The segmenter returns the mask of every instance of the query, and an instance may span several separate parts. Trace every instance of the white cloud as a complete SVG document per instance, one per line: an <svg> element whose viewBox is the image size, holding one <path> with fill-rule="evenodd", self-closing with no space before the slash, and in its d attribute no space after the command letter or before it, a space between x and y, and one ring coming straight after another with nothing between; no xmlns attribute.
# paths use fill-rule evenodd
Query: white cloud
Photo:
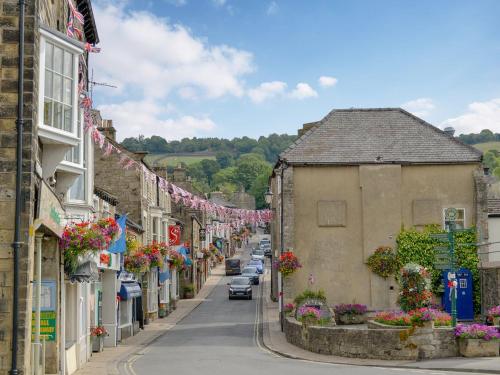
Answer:
<svg viewBox="0 0 500 375"><path fill-rule="evenodd" d="M290 97L301 100L307 98L314 97L318 97L318 93L308 84L303 82L297 84L295 89L290 93Z"/></svg>
<svg viewBox="0 0 500 375"><path fill-rule="evenodd" d="M228 0L212 0L212 1L217 7L221 7L225 5L227 1Z"/></svg>
<svg viewBox="0 0 500 375"><path fill-rule="evenodd" d="M329 76L321 76L318 80L319 85L323 87L332 87L336 85L338 81L337 78Z"/></svg>
<svg viewBox="0 0 500 375"><path fill-rule="evenodd" d="M187 0L163 0L175 6L179 7L183 6L187 4Z"/></svg>
<svg viewBox="0 0 500 375"><path fill-rule="evenodd" d="M271 82L264 82L260 84L257 88L251 89L248 91L248 95L253 102L258 103L262 102L267 99L273 98L280 95L284 93L287 86L286 82L278 81L273 81Z"/></svg>
<svg viewBox="0 0 500 375"><path fill-rule="evenodd" d="M414 100L408 101L400 106L413 114L418 117L424 117L428 115L435 109L435 105L432 100L433 99L427 98L419 98Z"/></svg>
<svg viewBox="0 0 500 375"><path fill-rule="evenodd" d="M119 131L117 134L120 140L129 137L136 137L140 134L147 136L158 135L163 137L168 140L179 139L186 137L200 136L200 133L208 133L215 129L216 125L210 118L205 116L197 117L184 115L174 116L172 106L167 104L163 106L157 102L150 100L144 100L140 101L128 101L117 104L105 104L98 106L103 118L113 120L115 126L119 126Z"/></svg>
<svg viewBox="0 0 500 375"><path fill-rule="evenodd" d="M95 11L103 52L92 56L93 65L98 80L105 80L117 83L121 90L149 97L163 98L174 89L187 86L193 87L199 90L202 96L215 98L227 95L240 96L244 94L242 77L254 70L252 53L225 45L211 45L195 36L184 26L171 24L165 19L157 17L151 13L125 10L123 4L119 5L110 4L103 6L97 3Z"/></svg>
<svg viewBox="0 0 500 375"><path fill-rule="evenodd" d="M500 129L500 98L496 98L483 102L474 102L468 105L468 109L467 112L455 118L448 119L441 124L442 127L452 126L455 130L457 134L477 133L484 129L489 129L494 132L498 132Z"/></svg>
<svg viewBox="0 0 500 375"><path fill-rule="evenodd" d="M271 1L268 6L266 10L266 14L268 15L272 15L276 14L279 10L279 6L275 1Z"/></svg>
<svg viewBox="0 0 500 375"><path fill-rule="evenodd" d="M184 99L197 99L198 97L196 90L193 87L187 86L179 89L178 92L179 96Z"/></svg>

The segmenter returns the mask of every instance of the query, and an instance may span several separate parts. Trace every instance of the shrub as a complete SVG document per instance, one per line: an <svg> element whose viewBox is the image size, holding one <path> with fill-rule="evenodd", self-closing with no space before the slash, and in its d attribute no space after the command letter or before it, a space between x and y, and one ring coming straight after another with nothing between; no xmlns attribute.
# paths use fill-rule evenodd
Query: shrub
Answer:
<svg viewBox="0 0 500 375"><path fill-rule="evenodd" d="M399 259L396 252L390 247L383 246L376 249L374 253L368 259L367 264L371 271L380 276L386 278L396 273L400 266Z"/></svg>
<svg viewBox="0 0 500 375"><path fill-rule="evenodd" d="M321 301L326 304L326 298L325 294L323 290L314 291L307 289L305 291L295 297L294 301L297 306L299 306L305 301L309 299L313 299Z"/></svg>
<svg viewBox="0 0 500 375"><path fill-rule="evenodd" d="M500 317L500 305L493 307L488 310L488 315L492 317Z"/></svg>
<svg viewBox="0 0 500 375"><path fill-rule="evenodd" d="M334 307L334 310L336 314L341 315L347 314L352 315L362 315L366 313L367 311L367 307L366 305L358 304L339 304Z"/></svg>

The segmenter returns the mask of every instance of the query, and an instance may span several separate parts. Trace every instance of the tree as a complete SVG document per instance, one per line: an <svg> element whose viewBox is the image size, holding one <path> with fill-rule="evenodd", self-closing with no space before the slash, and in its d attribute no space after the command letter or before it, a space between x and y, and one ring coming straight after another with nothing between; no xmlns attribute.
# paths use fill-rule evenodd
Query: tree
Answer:
<svg viewBox="0 0 500 375"><path fill-rule="evenodd" d="M213 175L219 171L220 167L216 160L205 159L200 162L200 163L209 184L212 185L212 179Z"/></svg>
<svg viewBox="0 0 500 375"><path fill-rule="evenodd" d="M264 195L268 188L268 183L269 177L273 169L269 166L259 174L255 179L249 191L255 198L256 204L256 208L259 209L266 208L265 196Z"/></svg>
<svg viewBox="0 0 500 375"><path fill-rule="evenodd" d="M222 169L226 168L232 165L234 159L230 152L226 151L220 151L216 153L216 160L220 167Z"/></svg>
<svg viewBox="0 0 500 375"><path fill-rule="evenodd" d="M236 167L229 167L219 171L214 175L213 176L213 184L215 188L221 190L223 185L228 184L230 184L236 186L237 186Z"/></svg>
<svg viewBox="0 0 500 375"><path fill-rule="evenodd" d="M236 171L235 175L237 180L236 182L242 185L248 192L251 187L257 176L265 172L270 170L270 164L265 161L261 155L255 154L247 154L241 156L239 160L236 163Z"/></svg>

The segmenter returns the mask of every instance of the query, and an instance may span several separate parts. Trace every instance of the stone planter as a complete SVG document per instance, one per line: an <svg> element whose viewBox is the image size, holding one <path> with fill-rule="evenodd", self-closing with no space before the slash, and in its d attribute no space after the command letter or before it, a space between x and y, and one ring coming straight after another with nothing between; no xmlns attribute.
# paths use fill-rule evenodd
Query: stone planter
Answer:
<svg viewBox="0 0 500 375"><path fill-rule="evenodd" d="M356 314L340 314L342 315L338 315L338 319L341 324L345 325L360 324L364 324L366 321L366 315L364 314L360 315Z"/></svg>
<svg viewBox="0 0 500 375"><path fill-rule="evenodd" d="M493 317L493 325L496 326L500 326L500 316L496 316L498 317Z"/></svg>
<svg viewBox="0 0 500 375"><path fill-rule="evenodd" d="M499 356L499 348L500 342L497 340L493 340L487 341L480 339L459 339L459 351L462 356L467 357L486 357Z"/></svg>
<svg viewBox="0 0 500 375"><path fill-rule="evenodd" d="M102 352L104 347L104 336L92 336L92 351L95 352Z"/></svg>

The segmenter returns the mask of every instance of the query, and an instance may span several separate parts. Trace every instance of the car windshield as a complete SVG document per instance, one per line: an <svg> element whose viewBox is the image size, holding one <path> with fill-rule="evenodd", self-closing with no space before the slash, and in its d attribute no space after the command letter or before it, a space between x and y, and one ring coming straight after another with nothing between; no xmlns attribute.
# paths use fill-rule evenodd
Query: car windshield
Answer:
<svg viewBox="0 0 500 375"><path fill-rule="evenodd" d="M255 250L253 254L256 255L262 255L264 254L262 250Z"/></svg>
<svg viewBox="0 0 500 375"><path fill-rule="evenodd" d="M243 273L256 273L257 269L256 267L245 267L242 272Z"/></svg>
<svg viewBox="0 0 500 375"><path fill-rule="evenodd" d="M264 240L266 239L262 240L259 242L262 244L270 243L270 240Z"/></svg>
<svg viewBox="0 0 500 375"><path fill-rule="evenodd" d="M262 263L258 260L253 260L249 262L249 265L253 265L258 266L256 265L260 266L261 264Z"/></svg>
<svg viewBox="0 0 500 375"><path fill-rule="evenodd" d="M250 282L248 278L240 277L238 278L233 278L231 281L231 285L246 285L250 284Z"/></svg>

